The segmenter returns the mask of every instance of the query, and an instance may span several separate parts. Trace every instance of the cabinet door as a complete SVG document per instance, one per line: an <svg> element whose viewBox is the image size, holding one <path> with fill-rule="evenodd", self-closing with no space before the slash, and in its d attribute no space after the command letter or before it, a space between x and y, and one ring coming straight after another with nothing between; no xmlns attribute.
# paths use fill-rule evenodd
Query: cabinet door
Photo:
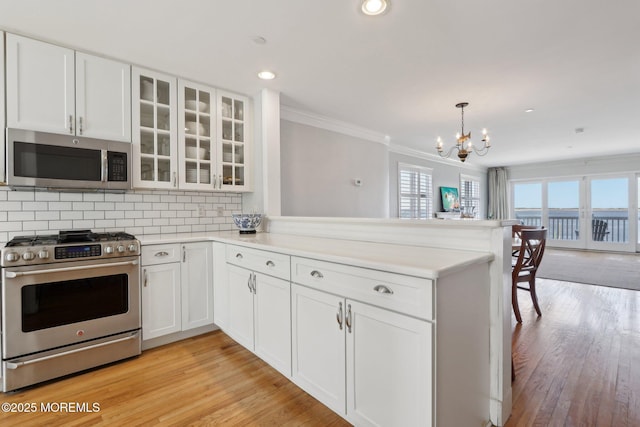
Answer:
<svg viewBox="0 0 640 427"><path fill-rule="evenodd" d="M339 414L344 415L346 410L345 369L345 352L344 315L340 316L340 312L344 313L344 300L340 297L292 284L292 380L298 385L317 399ZM341 319L342 326L338 323L337 318Z"/></svg>
<svg viewBox="0 0 640 427"><path fill-rule="evenodd" d="M182 80L178 81L178 130L179 162L179 188L186 189L212 191L217 183L215 172L215 89L187 81Z"/></svg>
<svg viewBox="0 0 640 427"><path fill-rule="evenodd" d="M291 309L290 282L255 272L256 278L256 289L254 297L255 353L264 360L287 377L291 377Z"/></svg>
<svg viewBox="0 0 640 427"><path fill-rule="evenodd" d="M131 74L129 65L115 61L82 53L76 52L76 134L96 138L131 142Z"/></svg>
<svg viewBox="0 0 640 427"><path fill-rule="evenodd" d="M0 129L5 129L5 103L1 101L4 100L4 86L3 82L5 82L4 75L5 66L4 59L5 58L4 51L4 41L5 33L0 30ZM6 182L5 171L5 144L6 132L2 132L2 141L0 141L0 182Z"/></svg>
<svg viewBox="0 0 640 427"><path fill-rule="evenodd" d="M225 92L218 91L217 125L218 141L218 176L219 188L230 191L250 191L250 160L252 155L251 150L251 129L248 121L249 107L249 98Z"/></svg>
<svg viewBox="0 0 640 427"><path fill-rule="evenodd" d="M133 184L134 188L148 188L171 189L177 188L177 156L176 82L174 77L148 70L132 67L132 100Z"/></svg>
<svg viewBox="0 0 640 427"><path fill-rule="evenodd" d="M213 283L212 260L212 244L209 242L188 243L182 246L183 255L181 271L182 311L182 330L186 330L202 326L213 324Z"/></svg>
<svg viewBox="0 0 640 427"><path fill-rule="evenodd" d="M6 34L7 127L67 134L75 134L74 51L50 44L11 34Z"/></svg>
<svg viewBox="0 0 640 427"><path fill-rule="evenodd" d="M432 425L432 371L432 324L428 322L364 304L347 300L346 316L351 327L346 327L347 347L347 413L349 421L359 426L428 426Z"/></svg>
<svg viewBox="0 0 640 427"><path fill-rule="evenodd" d="M227 270L229 289L228 299L229 303L229 320L226 332L236 341L248 349L254 352L254 329L252 280L253 274L248 270L228 265Z"/></svg>
<svg viewBox="0 0 640 427"><path fill-rule="evenodd" d="M146 340L182 330L181 329L181 306L180 283L180 263L169 263L142 267L142 325L143 339Z"/></svg>
<svg viewBox="0 0 640 427"><path fill-rule="evenodd" d="M226 254L226 244L219 242L213 242L213 259L214 291L214 323L222 329L227 331L229 320L229 285L227 273L227 266L225 258Z"/></svg>

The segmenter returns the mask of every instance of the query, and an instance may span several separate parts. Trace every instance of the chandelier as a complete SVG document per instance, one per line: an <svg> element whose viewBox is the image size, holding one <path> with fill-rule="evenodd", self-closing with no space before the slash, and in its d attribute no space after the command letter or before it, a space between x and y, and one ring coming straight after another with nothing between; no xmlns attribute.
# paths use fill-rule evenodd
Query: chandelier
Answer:
<svg viewBox="0 0 640 427"><path fill-rule="evenodd" d="M485 128L482 131L482 138L483 146L480 148L476 148L471 141L471 133L464 134L464 108L468 106L469 102L462 102L455 105L456 107L461 109L461 133L456 134L457 143L446 152L446 154L443 154L443 143L440 137L437 138L437 143L436 148L440 156L444 158L450 157L454 150L457 150L457 155L462 162L465 162L468 155L474 152L480 156L486 155L490 147L490 139Z"/></svg>

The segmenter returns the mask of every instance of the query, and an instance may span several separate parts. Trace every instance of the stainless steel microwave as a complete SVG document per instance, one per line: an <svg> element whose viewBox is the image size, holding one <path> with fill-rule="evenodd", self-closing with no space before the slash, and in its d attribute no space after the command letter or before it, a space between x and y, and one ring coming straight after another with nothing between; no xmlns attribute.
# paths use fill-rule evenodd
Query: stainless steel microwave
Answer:
<svg viewBox="0 0 640 427"><path fill-rule="evenodd" d="M7 185L13 188L27 187L65 189L87 189L130 190L131 143L105 140L83 137L13 129L7 129L7 142L6 158Z"/></svg>

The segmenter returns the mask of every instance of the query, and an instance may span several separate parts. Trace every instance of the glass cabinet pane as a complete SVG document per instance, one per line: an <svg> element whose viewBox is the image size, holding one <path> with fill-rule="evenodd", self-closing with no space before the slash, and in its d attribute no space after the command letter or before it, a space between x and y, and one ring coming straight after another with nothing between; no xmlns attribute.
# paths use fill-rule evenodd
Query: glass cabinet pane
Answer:
<svg viewBox="0 0 640 427"><path fill-rule="evenodd" d="M240 120L240 121L244 120L244 105L243 101L239 100L234 100L234 119L236 120Z"/></svg>
<svg viewBox="0 0 640 427"><path fill-rule="evenodd" d="M160 80L156 80L157 90L157 100L158 104L162 104L168 106L170 103L170 83Z"/></svg>
<svg viewBox="0 0 640 427"><path fill-rule="evenodd" d="M221 108L221 114L223 118L231 118L232 116L233 105L231 99L227 97L222 97Z"/></svg>

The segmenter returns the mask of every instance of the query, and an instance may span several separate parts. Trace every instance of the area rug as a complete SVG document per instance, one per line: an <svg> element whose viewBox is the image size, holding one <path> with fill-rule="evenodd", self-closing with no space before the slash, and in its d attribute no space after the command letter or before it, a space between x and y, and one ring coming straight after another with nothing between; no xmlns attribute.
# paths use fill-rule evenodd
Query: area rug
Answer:
<svg viewBox="0 0 640 427"><path fill-rule="evenodd" d="M636 290L640 290L640 254L628 254L597 252L551 249L546 249L536 277L572 282Z"/></svg>

